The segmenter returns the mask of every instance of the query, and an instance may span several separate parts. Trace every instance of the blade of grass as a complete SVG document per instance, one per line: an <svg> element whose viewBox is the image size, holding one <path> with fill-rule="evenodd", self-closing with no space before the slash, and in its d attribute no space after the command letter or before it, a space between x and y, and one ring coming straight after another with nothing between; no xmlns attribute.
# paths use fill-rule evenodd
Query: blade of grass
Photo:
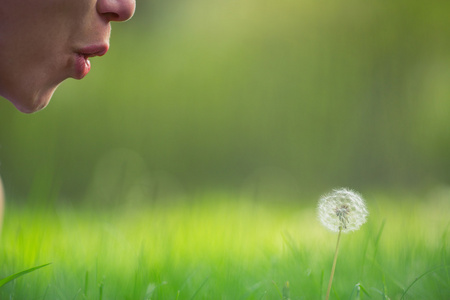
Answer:
<svg viewBox="0 0 450 300"><path fill-rule="evenodd" d="M275 281L272 281L272 282L276 289L280 297L281 300L283 297L282 293Z"/></svg>
<svg viewBox="0 0 450 300"><path fill-rule="evenodd" d="M356 289L356 299L361 299L361 291L365 294L370 298L372 297L370 295L361 283L357 283L353 289L349 299L352 299L353 294L355 291Z"/></svg>
<svg viewBox="0 0 450 300"><path fill-rule="evenodd" d="M378 250L379 242L383 231L385 226L386 221L385 217L382 221L381 225L376 238L375 241L374 247L374 251L372 259L372 270L373 268L375 260L376 262L376 257Z"/></svg>
<svg viewBox="0 0 450 300"><path fill-rule="evenodd" d="M85 279L84 294L84 298L87 299L88 290L88 286L89 272L87 271L86 270Z"/></svg>
<svg viewBox="0 0 450 300"><path fill-rule="evenodd" d="M290 300L290 296L289 281L287 281L283 287L283 300Z"/></svg>
<svg viewBox="0 0 450 300"><path fill-rule="evenodd" d="M104 286L103 279L99 285L99 300L102 300L103 298L103 288Z"/></svg>
<svg viewBox="0 0 450 300"><path fill-rule="evenodd" d="M366 239L364 249L362 253L362 260L360 273L359 278L360 281L362 281L364 276L364 271L366 264L366 258L368 247L369 249L370 236L367 236Z"/></svg>
<svg viewBox="0 0 450 300"><path fill-rule="evenodd" d="M296 244L295 241L289 233L289 232L286 231L281 234L281 235L284 241L287 246L291 251L294 257L300 262L304 262L304 259L301 252L299 248Z"/></svg>
<svg viewBox="0 0 450 300"><path fill-rule="evenodd" d="M351 300L353 297L353 295L356 289L356 299L359 300L359 284L360 283L356 284L352 290L352 294L351 292L349 299Z"/></svg>
<svg viewBox="0 0 450 300"><path fill-rule="evenodd" d="M409 289L418 281L422 278L429 274L434 272L439 269L443 268L447 268L449 266L447 265L441 265L436 267L435 267L425 272L419 276L415 278L411 284L406 288L402 295L400 299L404 299L405 296Z"/></svg>
<svg viewBox="0 0 450 300"><path fill-rule="evenodd" d="M319 294L319 299L322 299L322 290L324 279L324 271L322 268L321 275L320 285Z"/></svg>
<svg viewBox="0 0 450 300"><path fill-rule="evenodd" d="M210 277L207 277L204 281L196 291L192 297L191 296L191 300L192 300L196 297L199 292L208 281L209 281Z"/></svg>
<svg viewBox="0 0 450 300"><path fill-rule="evenodd" d="M262 299L266 298L267 294L267 291L264 291L264 292L259 300L264 300Z"/></svg>
<svg viewBox="0 0 450 300"><path fill-rule="evenodd" d="M449 223L442 237L443 242L442 244L442 248L441 252L442 256L443 264L449 266L447 263L447 235L449 230L450 224L450 223ZM447 280L447 284L449 284L450 286L450 276L448 271L448 267L445 268L445 269Z"/></svg>
<svg viewBox="0 0 450 300"><path fill-rule="evenodd" d="M82 289L80 287L77 292L73 298L71 299L74 300L78 297L78 296L80 293Z"/></svg>
<svg viewBox="0 0 450 300"><path fill-rule="evenodd" d="M340 298L337 292L334 288L333 286L332 290L336 299L339 300L340 300Z"/></svg>
<svg viewBox="0 0 450 300"><path fill-rule="evenodd" d="M383 300L389 299L389 297L387 295L388 291L387 293L387 287L384 272L382 275L383 291Z"/></svg>
<svg viewBox="0 0 450 300"><path fill-rule="evenodd" d="M47 285L45 292L42 299L45 300L47 295L47 293L49 289L50 285Z"/></svg>
<svg viewBox="0 0 450 300"><path fill-rule="evenodd" d="M34 271L49 265L52 263L48 263L43 265L34 267L17 273L4 278L0 280L0 287L1 287L17 278Z"/></svg>
<svg viewBox="0 0 450 300"><path fill-rule="evenodd" d="M362 292L367 296L370 298L372 297L370 295L364 286L360 284L359 283L359 287Z"/></svg>
<svg viewBox="0 0 450 300"><path fill-rule="evenodd" d="M391 276L389 272L385 272L387 271L378 263L379 262L373 261L373 265L381 272L383 276L385 276L391 281L400 289L404 290L405 289L403 284L397 279L395 277ZM369 259L371 259L370 257Z"/></svg>

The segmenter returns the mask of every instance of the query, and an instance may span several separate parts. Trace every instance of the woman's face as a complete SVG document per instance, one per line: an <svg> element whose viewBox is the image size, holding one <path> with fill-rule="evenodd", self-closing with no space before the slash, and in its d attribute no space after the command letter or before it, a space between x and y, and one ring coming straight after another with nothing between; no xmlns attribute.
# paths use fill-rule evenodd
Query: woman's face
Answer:
<svg viewBox="0 0 450 300"><path fill-rule="evenodd" d="M58 85L67 78L81 79L90 71L89 57L104 55L108 51L110 34L110 21L125 21L133 16L135 8L135 0L2 0L0 6L0 95L8 99L21 111L27 113L38 111L46 106Z"/></svg>

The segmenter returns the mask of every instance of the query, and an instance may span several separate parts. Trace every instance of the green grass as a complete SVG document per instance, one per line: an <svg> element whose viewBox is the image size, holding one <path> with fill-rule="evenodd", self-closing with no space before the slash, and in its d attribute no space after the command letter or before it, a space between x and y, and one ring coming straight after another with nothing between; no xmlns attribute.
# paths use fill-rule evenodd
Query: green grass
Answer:
<svg viewBox="0 0 450 300"><path fill-rule="evenodd" d="M315 198L302 202L259 203L229 196L214 195L200 197L190 201L174 201L169 204L127 205L97 209L84 205L16 205L8 204L0 251L0 279L27 269L48 263L52 264L9 282L0 288L0 299L279 299L289 294L290 299L321 299L325 294L335 247L336 235L327 231L316 221ZM373 197L367 200L371 214L367 223L357 232L343 235L330 299L450 299L449 205L449 201L432 201ZM284 287L289 280L289 291Z"/></svg>

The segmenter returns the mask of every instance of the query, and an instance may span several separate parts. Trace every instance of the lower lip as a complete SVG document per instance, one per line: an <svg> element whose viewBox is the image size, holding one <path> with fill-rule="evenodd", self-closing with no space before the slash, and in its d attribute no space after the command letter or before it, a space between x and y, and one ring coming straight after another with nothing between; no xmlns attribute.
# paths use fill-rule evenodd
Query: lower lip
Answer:
<svg viewBox="0 0 450 300"><path fill-rule="evenodd" d="M89 72L91 67L90 62L88 58L80 54L76 54L75 63L75 74L74 78L77 79L81 79L85 77Z"/></svg>

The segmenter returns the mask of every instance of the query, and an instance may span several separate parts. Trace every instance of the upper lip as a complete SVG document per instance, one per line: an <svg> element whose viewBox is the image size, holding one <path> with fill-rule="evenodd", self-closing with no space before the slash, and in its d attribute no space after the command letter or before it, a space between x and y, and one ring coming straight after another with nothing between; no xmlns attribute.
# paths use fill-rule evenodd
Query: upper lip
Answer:
<svg viewBox="0 0 450 300"><path fill-rule="evenodd" d="M91 45L81 48L76 52L85 57L103 56L108 50L109 49L109 45L107 44L100 44L98 45Z"/></svg>

